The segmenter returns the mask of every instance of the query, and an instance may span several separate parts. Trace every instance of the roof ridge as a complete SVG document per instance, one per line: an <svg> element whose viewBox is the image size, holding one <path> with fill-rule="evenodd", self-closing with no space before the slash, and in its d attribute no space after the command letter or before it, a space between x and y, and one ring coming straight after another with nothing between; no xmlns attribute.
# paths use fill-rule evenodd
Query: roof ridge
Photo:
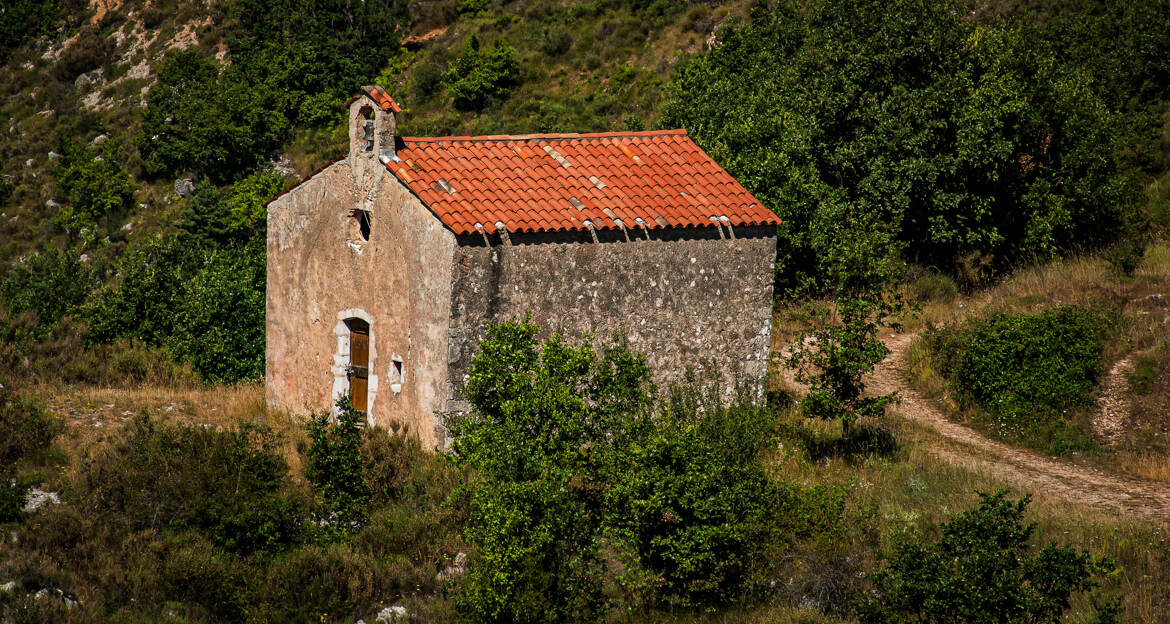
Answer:
<svg viewBox="0 0 1170 624"><path fill-rule="evenodd" d="M589 139L612 138L632 138L666 136L687 136L686 129L670 129L668 130L628 131L585 133L545 133L514 135L444 136L410 137L400 137L405 142L427 143L440 142L470 142L493 141L528 141L551 140Z"/></svg>

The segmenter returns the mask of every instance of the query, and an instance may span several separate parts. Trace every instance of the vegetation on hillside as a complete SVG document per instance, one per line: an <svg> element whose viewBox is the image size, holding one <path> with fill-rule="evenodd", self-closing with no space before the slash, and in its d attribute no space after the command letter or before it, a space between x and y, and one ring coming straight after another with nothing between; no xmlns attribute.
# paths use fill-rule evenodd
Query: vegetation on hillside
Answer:
<svg viewBox="0 0 1170 624"><path fill-rule="evenodd" d="M934 462L884 420L893 396L868 397L862 379L887 354L877 335L891 320L894 289L921 301L930 327L915 354L915 381L962 416L1006 439L1168 481L1164 419L1170 363L1164 329L1170 214L1170 2L897 0L668 1L351 0L82 3L78 0L19 0L0 9L0 133L0 378L0 429L0 564L0 619L7 621L352 621L398 603L419 621L892 621L1113 621L1119 599L1136 620L1167 614L1165 536L1142 523L1044 503L1026 523L1027 498L973 494L988 478ZM141 415L85 449L70 446L101 423L62 425L24 393L53 394L66 383L190 388L260 379L263 372L266 201L345 147L344 102L359 84L383 84L405 108L402 131L420 135L636 130L680 126L782 219L775 292L813 307L835 300L791 355L811 393L759 403L749 388L728 406L714 387L650 388L644 361L619 340L600 352L522 322L496 326L476 358L467 390L475 411L454 426L451 454L424 452L406 431L365 430L347 403L303 426L259 407L233 414L228 428ZM1092 406L1109 378L1123 379L1135 424L1108 455L1090 426ZM1108 374L1129 357L1132 371Z"/></svg>
<svg viewBox="0 0 1170 624"><path fill-rule="evenodd" d="M51 469L53 458L38 453L60 430L52 420L34 418L37 407L16 395L0 395L0 431L15 451L4 456L20 485L37 473L60 497L3 519L17 538L0 543L0 578L13 580L0 594L0 617L15 621L352 621L396 604L418 621L570 622L690 620L717 609L788 613L804 608L801 621L817 620L809 605L830 617L875 614L1015 613L1018 608L1051 621L1074 608L1072 601L1105 581L1108 560L1056 544L1031 557L1023 506L998 496L944 524L939 545L882 539L884 519L853 483L801 483L799 467L822 465L789 427L804 428L796 411L756 404L746 397L727 407L712 393L680 387L658 398L651 392L643 359L618 341L600 352L556 337L542 342L529 322L495 326L472 368L472 414L456 428L453 455L426 453L405 432L358 428L359 415L342 399L336 422L323 416L280 432L243 418L232 428L184 425L141 414L111 434L70 470ZM978 593L947 594L950 576L919 580L919 559L959 578L993 569ZM883 451L854 457L880 463L905 462ZM941 600L919 605L907 592L934 592ZM1025 579L1022 593L1004 593L1014 579ZM953 551L966 548L967 561L950 564ZM280 435L301 440L290 448Z"/></svg>

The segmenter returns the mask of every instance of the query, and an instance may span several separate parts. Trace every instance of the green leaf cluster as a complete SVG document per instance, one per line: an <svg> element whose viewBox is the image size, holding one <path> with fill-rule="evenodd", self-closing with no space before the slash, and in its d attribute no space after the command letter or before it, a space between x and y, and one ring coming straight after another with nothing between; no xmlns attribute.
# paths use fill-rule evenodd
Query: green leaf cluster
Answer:
<svg viewBox="0 0 1170 624"><path fill-rule="evenodd" d="M129 174L122 165L123 149L116 141L107 140L95 151L86 146L73 143L64 146L60 165L53 170L53 176L57 187L67 201L54 220L63 228L89 242L99 237L97 229L99 225L107 225L110 218L123 216L132 202L135 185Z"/></svg>
<svg viewBox="0 0 1170 624"><path fill-rule="evenodd" d="M497 39L488 50L481 50L478 39L473 35L467 42L464 50L455 63L443 76L442 80L444 85L453 97L453 103L457 109L466 111L481 110L492 101L503 98L510 87L516 85L520 79L520 68L514 57L514 50L504 39Z"/></svg>
<svg viewBox="0 0 1170 624"><path fill-rule="evenodd" d="M1042 39L1012 27L980 25L966 18L967 6L952 0L823 0L806 2L757 3L746 23L730 25L720 32L721 45L684 63L674 74L661 124L686 128L698 143L783 220L777 278L780 288L798 292L851 290L897 278L907 260L952 270L960 258L977 251L1000 262L1047 257L1074 244L1088 246L1109 240L1120 222L1119 205L1127 190L1116 159L1119 121L1086 74L1060 62Z"/></svg>
<svg viewBox="0 0 1170 624"><path fill-rule="evenodd" d="M648 371L644 362L621 344L607 350L600 361L589 345L571 345L557 335L542 344L537 338L538 328L528 320L493 325L474 360L466 392L476 411L455 426L454 452L477 473L471 489L468 540L477 547L478 560L470 572L459 604L471 620L489 622L538 622L587 621L599 614L601 581L598 539L603 518L600 489L609 459L641 424L627 415L636 414L649 403Z"/></svg>
<svg viewBox="0 0 1170 624"><path fill-rule="evenodd" d="M993 494L981 493L979 507L964 512L940 526L941 537L932 543L916 532L899 539L884 568L873 574L874 593L863 599L858 608L859 620L866 624L888 624L918 622L937 624L991 624L1058 623L1070 605L1070 597L1096 587L1093 576L1113 570L1111 562L1054 542L1037 549L1030 543L1036 524L1026 524L1023 519L1030 497L1012 501L1003 489ZM1111 604L1103 610L1101 621L1116 621L1117 608Z"/></svg>
<svg viewBox="0 0 1170 624"><path fill-rule="evenodd" d="M886 408L895 398L894 394L866 397L863 377L889 354L889 349L876 337L879 330L890 325L888 318L901 305L887 297L872 299L857 297L842 297L835 302L835 319L827 320L821 328L799 334L786 363L797 372L796 379L810 387L799 408L806 417L841 421L845 438L849 438L850 426L861 417L883 417Z"/></svg>
<svg viewBox="0 0 1170 624"><path fill-rule="evenodd" d="M36 339L44 339L55 326L67 315L74 314L85 301L94 285L94 277L88 265L81 262L77 254L57 248L51 248L31 256L24 262L14 266L0 278L0 302L13 315L33 311L36 315L36 322L31 336Z"/></svg>
<svg viewBox="0 0 1170 624"><path fill-rule="evenodd" d="M993 414L1028 423L1059 419L1065 409L1086 404L1103 371L1102 359L1104 334L1109 328L1108 320L1095 311L1078 306L1064 306L1035 315L997 314L984 321L971 322L968 326L932 330L927 336L927 344L940 360L939 372L967 398Z"/></svg>
<svg viewBox="0 0 1170 624"><path fill-rule="evenodd" d="M288 466L278 453L272 432L262 427L246 425L235 431L218 431L212 428L165 424L140 415L112 445L99 453L85 470L79 494L84 507L94 513L106 514L108 521L126 531L195 529L224 549L240 554L280 551L300 539L304 510L297 499L285 493Z"/></svg>
<svg viewBox="0 0 1170 624"><path fill-rule="evenodd" d="M89 339L91 343L109 343L121 338L137 338L149 344L167 348L174 357L190 363L204 380L218 383L260 378L264 373L265 298L266 268L263 241L255 238L247 244L220 248L199 249L180 236L167 236L148 241L127 251L117 264L120 281L106 285L85 307L84 315L90 326Z"/></svg>
<svg viewBox="0 0 1170 624"><path fill-rule="evenodd" d="M338 399L336 420L328 413L314 415L306 425L311 442L306 454L309 464L305 475L321 499L320 513L324 515L323 534L328 538L342 538L360 530L368 518L368 509L371 493L362 453L363 433L361 425L365 415L354 409L348 396Z"/></svg>
<svg viewBox="0 0 1170 624"><path fill-rule="evenodd" d="M666 606L693 608L714 606L751 595L776 553L794 537L824 530L840 512L840 498L777 484L766 474L760 456L776 435L775 414L743 398L731 407L724 407L720 396L681 388L656 407L646 365L620 338L597 353L587 343L569 344L559 334L540 342L537 327L528 320L492 326L473 363L466 393L475 410L454 425L454 452L473 471L467 538L477 552L460 597L461 611L472 621L497 622L593 621L603 612L602 579L619 575L623 601L630 608ZM601 554L604 541L623 563L617 570Z"/></svg>
<svg viewBox="0 0 1170 624"><path fill-rule="evenodd" d="M645 438L635 441L621 457L607 497L607 534L620 551L626 567L620 581L634 605L694 609L723 605L750 598L765 582L778 554L796 537L825 532L842 510L843 492L813 491L779 483L767 473L759 457L776 438L776 417L767 407L740 401L725 408L717 395L705 395L677 387L654 420Z"/></svg>
<svg viewBox="0 0 1170 624"><path fill-rule="evenodd" d="M290 136L294 127L318 127L341 120L344 111L336 104L358 88L394 51L407 17L405 0L310 0L302 3L285 0L235 0L224 5L232 28L227 42L232 62L224 66L195 48L170 52L159 70L136 142L149 175L194 173L222 184L253 170Z"/></svg>

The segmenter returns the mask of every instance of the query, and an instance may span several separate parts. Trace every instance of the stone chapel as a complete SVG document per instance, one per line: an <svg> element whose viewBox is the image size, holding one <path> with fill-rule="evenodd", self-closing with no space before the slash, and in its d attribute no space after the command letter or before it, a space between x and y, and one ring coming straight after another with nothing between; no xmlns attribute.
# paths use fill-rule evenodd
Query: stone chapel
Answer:
<svg viewBox="0 0 1170 624"><path fill-rule="evenodd" d="M490 323L532 315L541 328L575 338L589 334L603 340L620 331L646 359L659 386L679 379L687 368L702 372L712 365L726 381L764 378L767 372L777 217L700 149L683 130L494 136L402 137L397 132L401 107L380 87L366 87L349 102L349 152L269 202L267 221L266 396L270 406L297 411L329 409L347 393L372 427L401 423L429 449L446 445L445 416L471 409L461 393L475 353Z"/></svg>

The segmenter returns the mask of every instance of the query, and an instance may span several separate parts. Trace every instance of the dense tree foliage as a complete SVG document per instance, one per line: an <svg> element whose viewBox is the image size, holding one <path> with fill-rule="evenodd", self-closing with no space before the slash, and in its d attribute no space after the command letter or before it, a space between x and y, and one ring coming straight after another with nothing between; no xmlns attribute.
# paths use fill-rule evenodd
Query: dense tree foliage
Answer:
<svg viewBox="0 0 1170 624"><path fill-rule="evenodd" d="M770 409L742 398L728 407L717 394L699 392L692 388L675 388L670 397L659 406L644 435L634 439L627 450L616 456L616 468L607 496L607 534L618 550L626 567L621 579L634 605L694 609L752 600L760 587L767 585L786 546L796 538L825 534L841 514L841 492L828 487L807 489L776 481L760 459L768 446L775 443L776 414Z"/></svg>
<svg viewBox="0 0 1170 624"><path fill-rule="evenodd" d="M93 277L88 267L82 263L76 255L60 249L50 249L27 258L25 262L15 266L0 279L0 302L12 313L35 312L37 316L34 335L42 339L63 317L75 311L84 301L93 285Z"/></svg>
<svg viewBox="0 0 1170 624"><path fill-rule="evenodd" d="M883 282L897 275L906 260L950 269L971 253L993 257L998 262L1049 256L1072 245L1091 245L1109 240L1119 226L1124 187L1115 159L1120 122L1083 72L1058 62L1044 42L1017 29L977 25L965 18L966 8L951 0L827 1L757 4L746 23L724 29L720 46L689 61L676 72L662 123L687 128L700 144L782 218L779 286L805 292Z"/></svg>
<svg viewBox="0 0 1170 624"><path fill-rule="evenodd" d="M514 57L514 50L502 39L497 39L489 50L481 50L478 39L473 36L468 41L464 50L454 64L443 77L443 81L448 90L452 94L455 107L461 110L480 110L491 101L503 97L509 88L519 81L519 66Z"/></svg>
<svg viewBox="0 0 1170 624"><path fill-rule="evenodd" d="M157 84L151 89L141 131L136 141L149 174L198 173L221 183L235 179L252 170L289 136L294 126L314 127L340 120L342 113L339 103L372 75L396 47L406 17L405 0L312 0L304 3L281 0L237 0L228 5L235 27L229 42L233 63L224 67L196 49L172 51L159 71Z"/></svg>
<svg viewBox="0 0 1170 624"><path fill-rule="evenodd" d="M306 454L309 463L305 475L320 497L318 510L323 520L321 534L327 539L339 539L359 531L368 519L371 490L362 454L362 428L364 414L354 409L348 397L342 397L336 402L337 412L336 420L328 412L314 415L306 425L311 442Z"/></svg>
<svg viewBox="0 0 1170 624"><path fill-rule="evenodd" d="M235 65L223 68L196 49L172 52L164 62L148 98L148 105L137 144L149 174L194 172L222 182L254 168L288 133L289 121L268 109L267 94L253 87L243 69Z"/></svg>
<svg viewBox="0 0 1170 624"><path fill-rule="evenodd" d="M840 499L824 488L811 490L775 482L760 461L776 434L776 414L743 397L729 408L717 393L705 394L693 388L676 388L670 399L654 405L645 360L619 339L597 353L587 344L570 344L557 335L541 343L534 324L524 321L493 326L474 361L466 392L475 410L454 428L454 452L474 471L466 536L477 552L460 600L464 612L473 621L498 622L592 621L603 611L602 584L606 574L615 573L601 556L600 544L605 537L622 558L621 581L628 607L709 607L752 596L785 546L798 537L824 533L841 513Z"/></svg>
<svg viewBox="0 0 1170 624"><path fill-rule="evenodd" d="M201 250L190 246L182 237L171 236L154 240L128 252L119 263L120 281L103 288L86 307L91 342L109 342L119 338L137 338L151 345L166 347L177 358L190 363L204 379L213 382L227 382L259 378L264 372L265 279L266 275L262 240L256 239L246 245Z"/></svg>
<svg viewBox="0 0 1170 624"><path fill-rule="evenodd" d="M64 145L60 165L54 169L53 174L57 187L67 201L55 217L57 224L86 241L91 241L105 233L111 221L122 217L132 202L134 183L121 163L123 156L123 147L115 141L107 141L95 150L73 143ZM99 233L98 226L107 226Z"/></svg>
<svg viewBox="0 0 1170 624"><path fill-rule="evenodd" d="M541 344L534 323L512 322L492 327L473 364L466 392L476 411L455 427L454 452L476 471L467 537L477 548L479 560L471 571L461 605L472 620L487 622L546 622L587 621L599 614L601 581L598 541L603 517L598 490L606 460L631 433L649 400L648 372L643 361L622 348L609 349L601 365L589 345L572 345L557 336ZM605 438L610 444L595 444Z"/></svg>
<svg viewBox="0 0 1170 624"><path fill-rule="evenodd" d="M1098 559L1088 553L1052 543L1036 551L1030 541L1036 525L1024 523L1024 513L1030 498L1008 500L1006 490L990 495L982 493L979 507L961 513L940 527L941 537L933 543L914 533L899 540L885 567L873 575L876 591L864 600L859 609L860 620L868 624L888 624L918 622L937 624L1011 624L1058 623L1070 605L1070 597L1095 587L1094 576L1111 570L1110 561ZM1116 608L1108 605L1098 621L1116 621Z"/></svg>

